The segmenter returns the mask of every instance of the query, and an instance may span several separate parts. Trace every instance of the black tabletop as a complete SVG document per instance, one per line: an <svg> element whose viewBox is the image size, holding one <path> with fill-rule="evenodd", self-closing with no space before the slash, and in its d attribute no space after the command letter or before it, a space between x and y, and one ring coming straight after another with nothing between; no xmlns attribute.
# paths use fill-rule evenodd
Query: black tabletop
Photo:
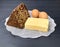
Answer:
<svg viewBox="0 0 60 47"><path fill-rule="evenodd" d="M60 47L60 0L0 0L0 47ZM4 25L5 19L5 18L9 16L11 12L15 7L21 3L22 2L24 2L29 10L31 10L35 8L41 11L46 11L49 15L51 17L55 20L55 22L57 25L55 30L50 36L46 37L42 37L34 39L28 39L30 38L25 39L17 36L13 36L10 32L7 31Z"/></svg>

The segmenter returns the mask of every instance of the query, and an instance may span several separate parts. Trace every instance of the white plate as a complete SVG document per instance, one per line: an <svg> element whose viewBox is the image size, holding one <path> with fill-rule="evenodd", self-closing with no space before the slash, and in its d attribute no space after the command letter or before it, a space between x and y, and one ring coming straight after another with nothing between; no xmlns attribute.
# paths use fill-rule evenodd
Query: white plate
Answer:
<svg viewBox="0 0 60 47"><path fill-rule="evenodd" d="M54 32L56 24L54 21L54 19L53 19L49 16L48 15L49 23L49 31L48 32L44 32L36 31L32 30L20 29L10 26L9 26L6 24L9 18L10 17L6 18L5 24L6 28L6 29L12 33L14 35L16 35L20 37L27 38L37 38L43 36L48 36L52 33ZM29 13L31 17L31 11L29 9Z"/></svg>

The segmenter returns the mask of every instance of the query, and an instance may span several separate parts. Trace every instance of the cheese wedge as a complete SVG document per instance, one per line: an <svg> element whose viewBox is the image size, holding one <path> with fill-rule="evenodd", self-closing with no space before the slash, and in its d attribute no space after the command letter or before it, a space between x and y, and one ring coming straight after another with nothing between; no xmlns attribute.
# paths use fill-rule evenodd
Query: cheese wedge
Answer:
<svg viewBox="0 0 60 47"><path fill-rule="evenodd" d="M25 24L25 29L34 30L36 30L46 32L48 31L49 22L48 19L38 18L28 18Z"/></svg>

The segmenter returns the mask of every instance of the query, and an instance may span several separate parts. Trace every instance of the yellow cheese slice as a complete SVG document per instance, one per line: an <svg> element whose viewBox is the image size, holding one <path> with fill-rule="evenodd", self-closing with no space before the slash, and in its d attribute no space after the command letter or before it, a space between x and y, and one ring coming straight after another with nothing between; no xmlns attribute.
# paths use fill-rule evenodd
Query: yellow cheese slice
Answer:
<svg viewBox="0 0 60 47"><path fill-rule="evenodd" d="M48 31L49 22L48 19L38 18L28 18L25 24L25 29L34 30L36 30L46 32Z"/></svg>

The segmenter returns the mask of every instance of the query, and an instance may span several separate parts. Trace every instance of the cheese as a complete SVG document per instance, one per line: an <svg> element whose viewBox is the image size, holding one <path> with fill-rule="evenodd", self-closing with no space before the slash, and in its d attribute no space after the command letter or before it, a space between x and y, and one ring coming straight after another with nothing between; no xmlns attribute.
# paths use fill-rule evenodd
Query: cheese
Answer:
<svg viewBox="0 0 60 47"><path fill-rule="evenodd" d="M38 18L28 18L25 24L25 29L34 30L36 30L46 32L48 31L49 22L48 19Z"/></svg>

